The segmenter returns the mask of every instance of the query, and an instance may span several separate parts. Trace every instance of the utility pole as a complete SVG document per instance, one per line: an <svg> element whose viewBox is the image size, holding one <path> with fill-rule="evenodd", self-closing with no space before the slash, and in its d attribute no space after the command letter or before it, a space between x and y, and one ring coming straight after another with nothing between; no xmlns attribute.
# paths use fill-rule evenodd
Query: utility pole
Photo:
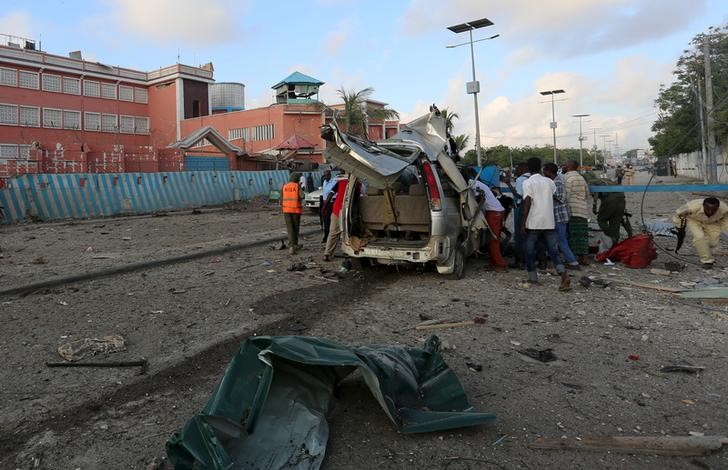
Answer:
<svg viewBox="0 0 728 470"><path fill-rule="evenodd" d="M713 98L712 77L710 55L710 44L709 46L710 35L704 36L703 48L705 73L707 129L709 166L708 171L708 180L709 184L717 184L717 168L715 150L715 137L714 128L713 105Z"/></svg>
<svg viewBox="0 0 728 470"><path fill-rule="evenodd" d="M596 138L596 131L601 129L597 127L593 127L593 143L594 161L594 165L596 166L598 162L598 148Z"/></svg>
<svg viewBox="0 0 728 470"><path fill-rule="evenodd" d="M700 80L697 80L697 89L693 88L697 96L698 110L699 119L700 125L700 138L701 142L702 164L702 171L704 184L708 184L708 170L707 166L708 164L705 137L703 107L700 84Z"/></svg>
<svg viewBox="0 0 728 470"><path fill-rule="evenodd" d="M580 148L580 167L583 167L583 142L585 139L584 135L583 137L582 126L582 121L583 117L589 116L589 114L576 114L572 116L574 117L578 117L579 119L579 126L580 130L578 140L579 140Z"/></svg>

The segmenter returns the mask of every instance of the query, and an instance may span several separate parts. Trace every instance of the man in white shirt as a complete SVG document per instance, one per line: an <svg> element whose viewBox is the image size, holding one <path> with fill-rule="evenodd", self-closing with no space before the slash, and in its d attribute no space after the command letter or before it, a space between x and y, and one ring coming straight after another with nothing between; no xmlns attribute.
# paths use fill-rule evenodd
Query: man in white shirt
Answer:
<svg viewBox="0 0 728 470"><path fill-rule="evenodd" d="M549 255L557 272L561 277L561 283L559 290L565 291L570 290L570 281L560 257L557 246L558 242L555 230L555 221L553 209L553 200L556 188L552 180L541 175L541 159L534 157L527 161L528 170L532 175L523 183L523 204L521 218L521 234L525 241L527 270L529 283L538 283L536 267L536 243L540 238L544 241Z"/></svg>
<svg viewBox="0 0 728 470"><path fill-rule="evenodd" d="M500 239L503 222L503 214L505 209L495 196L489 186L476 179L477 173L472 167L470 170L468 185L473 190L479 190L484 196L484 202L483 209L485 213L487 223L490 229L492 235L487 242L491 266L494 271L499 272L507 272L506 263L502 256L500 249Z"/></svg>

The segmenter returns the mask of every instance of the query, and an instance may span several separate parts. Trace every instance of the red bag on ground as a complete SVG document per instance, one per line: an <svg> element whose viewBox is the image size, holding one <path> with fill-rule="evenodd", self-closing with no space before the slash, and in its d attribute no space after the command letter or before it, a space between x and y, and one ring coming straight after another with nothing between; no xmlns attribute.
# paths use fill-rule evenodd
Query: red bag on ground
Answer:
<svg viewBox="0 0 728 470"><path fill-rule="evenodd" d="M611 249L596 255L595 259L600 262L605 261L608 257L611 261L620 262L632 268L644 268L650 265L657 256L656 248L652 240L652 236L648 234L640 234L624 240L615 245Z"/></svg>

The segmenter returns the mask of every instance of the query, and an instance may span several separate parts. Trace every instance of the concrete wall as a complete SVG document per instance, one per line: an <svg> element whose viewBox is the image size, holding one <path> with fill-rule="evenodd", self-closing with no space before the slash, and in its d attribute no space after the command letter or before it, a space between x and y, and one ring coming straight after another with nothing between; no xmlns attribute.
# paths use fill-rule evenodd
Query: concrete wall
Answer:
<svg viewBox="0 0 728 470"><path fill-rule="evenodd" d="M704 176L704 171L702 160L702 154L699 150L688 154L680 154L674 158L676 163L677 175L680 176L703 180ZM718 183L728 183L728 155L725 149L717 147L716 152Z"/></svg>
<svg viewBox="0 0 728 470"><path fill-rule="evenodd" d="M9 180L7 188L0 190L0 205L5 209L1 223L17 223L27 219L45 221L141 214L159 211L188 209L197 207L216 205L268 195L271 188L279 190L289 178L289 172L285 170L270 171L206 171L194 172L97 174L93 173L23 175ZM320 184L321 172L311 172L316 187Z"/></svg>

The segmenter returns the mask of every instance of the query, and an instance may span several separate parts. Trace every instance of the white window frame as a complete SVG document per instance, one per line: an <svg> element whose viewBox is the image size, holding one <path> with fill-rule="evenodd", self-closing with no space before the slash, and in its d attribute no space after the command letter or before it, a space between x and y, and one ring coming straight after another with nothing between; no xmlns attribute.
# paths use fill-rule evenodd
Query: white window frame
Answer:
<svg viewBox="0 0 728 470"><path fill-rule="evenodd" d="M118 126L119 124L119 132L127 134L133 134L135 130L135 126L136 122L134 116L124 115L119 115ZM124 124L126 120L126 125Z"/></svg>
<svg viewBox="0 0 728 470"><path fill-rule="evenodd" d="M85 131L101 132L101 113L93 112L84 112L84 118L83 127ZM90 128L88 124L88 120L89 116L95 116L97 119L97 128Z"/></svg>
<svg viewBox="0 0 728 470"><path fill-rule="evenodd" d="M17 160L19 156L19 152L18 145L5 143L0 143L0 161Z"/></svg>
<svg viewBox="0 0 728 470"><path fill-rule="evenodd" d="M117 132L118 128L118 115L114 114L102 113L101 116L101 132L108 132L113 133ZM113 125L107 125L109 118L113 118Z"/></svg>
<svg viewBox="0 0 728 470"><path fill-rule="evenodd" d="M18 125L28 127L40 127L40 117L41 113L39 107L29 106L22 106L22 105L18 107ZM35 110L35 122L31 123L27 122L22 119L22 113L24 109L29 110Z"/></svg>
<svg viewBox="0 0 728 470"><path fill-rule="evenodd" d="M134 87L134 102L138 103L147 104L148 104L148 90L145 88Z"/></svg>
<svg viewBox="0 0 728 470"><path fill-rule="evenodd" d="M118 96L119 96L119 100L131 102L135 101L134 100L134 87L122 85L119 85ZM128 96L124 96L127 92Z"/></svg>
<svg viewBox="0 0 728 470"><path fill-rule="evenodd" d="M82 88L81 87L81 79L72 77L66 77L64 76L62 80L63 84L63 93L68 94L77 95L81 95ZM69 90L68 83L75 83L76 85L75 90Z"/></svg>
<svg viewBox="0 0 728 470"><path fill-rule="evenodd" d="M62 109L54 108L43 108L42 113L43 113L42 120L43 128L62 129L63 127L62 121L63 117ZM52 114L50 113L58 113L57 123L53 123L47 120L47 115ZM55 122L55 120L52 121Z"/></svg>
<svg viewBox="0 0 728 470"><path fill-rule="evenodd" d="M82 90L84 96L95 97L99 98L101 95L101 91L100 82L91 80L83 79ZM90 87L97 86L97 94L90 93L87 89L87 85Z"/></svg>
<svg viewBox="0 0 728 470"><path fill-rule="evenodd" d="M19 144L18 147L18 159L27 161L30 160L30 151L31 145Z"/></svg>
<svg viewBox="0 0 728 470"><path fill-rule="evenodd" d="M63 128L66 129L81 130L81 111L73 110L63 110ZM67 115L71 114L75 115L78 118L76 119L77 125L75 126L70 126L67 122Z"/></svg>
<svg viewBox="0 0 728 470"><path fill-rule="evenodd" d="M13 120L4 120L2 116L4 114L0 111L0 125L7 125L18 126L18 105L4 103L0 103L0 109L4 108L8 111L8 115L12 114L12 109L14 109L14 113L15 119Z"/></svg>
<svg viewBox="0 0 728 470"><path fill-rule="evenodd" d="M150 134L150 121L149 117L143 116L136 116L135 119L135 134ZM138 125L141 122L146 123L142 126Z"/></svg>
<svg viewBox="0 0 728 470"><path fill-rule="evenodd" d="M18 85L20 88L33 89L39 89L40 85L39 73L25 70L18 70ZM23 85L23 75L30 76L34 76L34 86L30 85Z"/></svg>
<svg viewBox="0 0 728 470"><path fill-rule="evenodd" d="M18 83L18 70L13 68L0 67L0 86L8 86L17 87ZM14 79L10 79L10 77L14 77Z"/></svg>
<svg viewBox="0 0 728 470"><path fill-rule="evenodd" d="M100 87L101 94L101 98L106 99L111 99L116 100L118 95L117 94L117 88L116 84L101 82ZM113 86L113 94L108 94L104 91L112 91Z"/></svg>
<svg viewBox="0 0 728 470"><path fill-rule="evenodd" d="M42 90L48 92L62 93L62 78L60 75L43 73L41 78L42 82ZM50 84L54 82L57 87L51 87Z"/></svg>

